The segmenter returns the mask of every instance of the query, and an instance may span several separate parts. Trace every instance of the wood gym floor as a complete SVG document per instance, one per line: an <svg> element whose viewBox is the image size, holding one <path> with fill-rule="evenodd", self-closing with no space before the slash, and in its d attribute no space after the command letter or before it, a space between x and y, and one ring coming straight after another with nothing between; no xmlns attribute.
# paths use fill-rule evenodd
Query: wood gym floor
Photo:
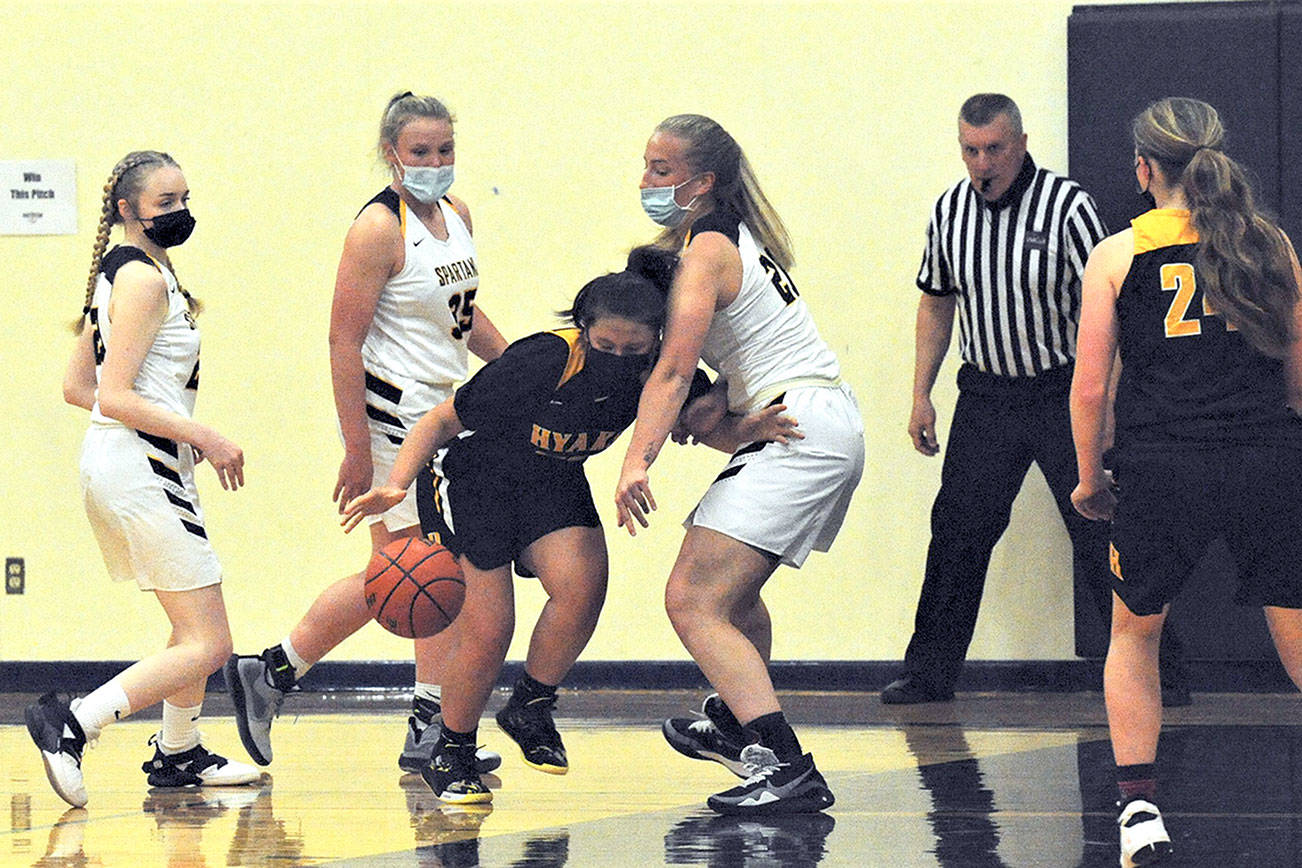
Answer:
<svg viewBox="0 0 1302 868"><path fill-rule="evenodd" d="M133 719L111 727L84 761L90 804L72 810L51 791L20 714L33 695L0 693L0 769L9 804L9 824L0 841L0 865L9 866L512 866L708 866L712 868L777 868L781 866L1117 866L1110 752L1099 693L961 694L955 703L890 708L864 693L785 693L784 706L838 799L827 813L760 820L715 817L703 797L736 781L723 767L679 756L662 741L658 723L700 704L700 692L564 691L556 715L573 765L566 777L531 770L487 715L480 739L506 757L494 777L492 808L454 809L435 800L419 777L397 770L407 701L395 693L356 691L291 696L273 730L275 759L258 786L150 792L140 771L157 720ZM1302 866L1302 695L1198 693L1193 707L1168 711L1159 757L1163 807L1180 866ZM225 695L213 693L208 701L204 743L218 752L244 759Z"/></svg>

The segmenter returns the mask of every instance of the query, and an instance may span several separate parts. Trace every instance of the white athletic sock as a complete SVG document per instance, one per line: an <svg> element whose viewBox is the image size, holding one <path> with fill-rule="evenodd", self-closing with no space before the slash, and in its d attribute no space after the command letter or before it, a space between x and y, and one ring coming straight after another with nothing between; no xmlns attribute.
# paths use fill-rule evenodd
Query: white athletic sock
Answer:
<svg viewBox="0 0 1302 868"><path fill-rule="evenodd" d="M130 704L122 687L116 680L110 680L76 702L73 713L80 724L88 740L96 740L104 727L118 720L124 719L131 714Z"/></svg>
<svg viewBox="0 0 1302 868"><path fill-rule="evenodd" d="M288 634L280 643L281 647L284 651L289 662L293 666L296 680L301 679L306 672L310 669L313 664L306 662L296 651Z"/></svg>
<svg viewBox="0 0 1302 868"><path fill-rule="evenodd" d="M162 711L162 726L158 745L164 754L175 754L184 752L199 745L200 735L197 722L201 714L202 704L191 707L178 707L164 700Z"/></svg>

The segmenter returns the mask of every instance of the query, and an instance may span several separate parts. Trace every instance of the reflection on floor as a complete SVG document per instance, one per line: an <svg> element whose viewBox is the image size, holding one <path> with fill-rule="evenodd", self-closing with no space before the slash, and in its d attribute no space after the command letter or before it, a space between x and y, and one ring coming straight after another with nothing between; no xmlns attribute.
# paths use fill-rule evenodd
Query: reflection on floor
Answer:
<svg viewBox="0 0 1302 868"><path fill-rule="evenodd" d="M480 737L507 757L490 781L493 805L459 809L438 803L418 776L401 774L395 764L403 733L402 699L394 696L293 697L274 729L276 760L258 786L225 789L149 790L139 769L156 722L134 719L110 728L86 759L88 808L70 810L49 788L38 756L19 721L28 696L0 695L0 767L10 807L9 827L0 837L0 865L29 866L640 866L662 865L749 868L796 866L1113 866L1117 864L1111 761L1098 695L964 695L955 703L890 710L863 694L790 694L783 701L838 799L825 814L765 819L720 818L704 808L703 797L736 781L723 767L684 759L662 743L657 721L700 700L686 693L600 692L564 693L558 716L573 768L561 778L528 769L488 716ZM1296 696L1200 695L1194 707L1169 715L1160 750L1161 801L1177 850L1171 866L1302 866L1302 701ZM244 758L223 696L211 699L205 741L213 750Z"/></svg>

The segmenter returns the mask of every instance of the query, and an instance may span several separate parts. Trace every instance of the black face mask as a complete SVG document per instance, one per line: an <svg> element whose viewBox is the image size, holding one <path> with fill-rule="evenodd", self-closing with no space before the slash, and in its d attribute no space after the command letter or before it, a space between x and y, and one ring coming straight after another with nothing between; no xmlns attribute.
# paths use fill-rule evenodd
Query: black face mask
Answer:
<svg viewBox="0 0 1302 868"><path fill-rule="evenodd" d="M599 351L589 345L585 365L601 378L606 378L621 386L641 386L641 376L650 366L651 358L650 354L626 355L620 356L612 353Z"/></svg>
<svg viewBox="0 0 1302 868"><path fill-rule="evenodd" d="M189 238L195 226L195 221L188 208L162 214L152 217L153 225L142 229L148 239L163 248L168 248L182 244Z"/></svg>

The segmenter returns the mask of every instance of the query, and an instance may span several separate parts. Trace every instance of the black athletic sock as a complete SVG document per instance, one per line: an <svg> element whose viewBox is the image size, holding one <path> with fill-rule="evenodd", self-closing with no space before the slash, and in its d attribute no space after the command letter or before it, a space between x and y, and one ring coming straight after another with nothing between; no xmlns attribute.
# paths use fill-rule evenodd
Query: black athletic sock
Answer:
<svg viewBox="0 0 1302 868"><path fill-rule="evenodd" d="M441 729L436 751L440 751L445 748L460 749L473 748L477 747L477 726L466 732L458 732L451 729L444 723Z"/></svg>
<svg viewBox="0 0 1302 868"><path fill-rule="evenodd" d="M1119 804L1123 808L1129 801L1139 798L1154 802L1156 797L1157 779L1155 763L1120 766L1116 768L1116 778L1120 797Z"/></svg>
<svg viewBox="0 0 1302 868"><path fill-rule="evenodd" d="M282 691L287 692L296 685L295 671L280 643L265 649L261 656L271 675L273 686Z"/></svg>
<svg viewBox="0 0 1302 868"><path fill-rule="evenodd" d="M758 717L743 727L758 735L759 743L773 751L780 762L788 763L799 760L803 755L803 751L796 735L781 710Z"/></svg>
<svg viewBox="0 0 1302 868"><path fill-rule="evenodd" d="M548 685L534 679L527 672L523 672L514 684L513 691L508 703L514 706L523 706L535 700L555 697L557 690L557 685Z"/></svg>

